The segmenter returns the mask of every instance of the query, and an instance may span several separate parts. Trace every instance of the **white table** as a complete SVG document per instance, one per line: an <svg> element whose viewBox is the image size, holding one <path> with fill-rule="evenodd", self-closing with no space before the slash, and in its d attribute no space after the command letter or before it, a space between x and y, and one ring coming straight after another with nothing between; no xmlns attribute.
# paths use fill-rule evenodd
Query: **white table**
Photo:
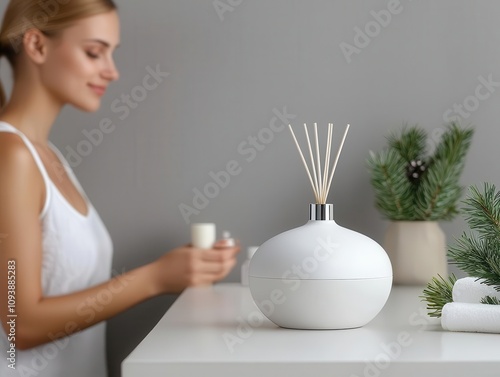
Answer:
<svg viewBox="0 0 500 377"><path fill-rule="evenodd" d="M122 377L154 377L158 376L181 377L224 377L228 376L247 377L300 377L336 377L407 377L411 376L440 377L473 377L500 376L500 335L450 332L442 330L438 320L427 317L424 303L419 300L423 288L411 287L394 287L386 306L374 320L362 328L345 330L320 330L310 331L279 328L267 319L263 320L260 312L253 302L248 288L235 284L220 284L212 287L194 288L187 289L170 308L152 331L122 363Z"/></svg>

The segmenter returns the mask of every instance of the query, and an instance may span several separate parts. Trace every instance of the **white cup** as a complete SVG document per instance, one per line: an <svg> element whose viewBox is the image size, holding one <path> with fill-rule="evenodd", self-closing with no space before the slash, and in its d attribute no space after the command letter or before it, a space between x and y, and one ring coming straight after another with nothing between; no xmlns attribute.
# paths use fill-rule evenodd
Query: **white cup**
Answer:
<svg viewBox="0 0 500 377"><path fill-rule="evenodd" d="M191 242L192 246L199 248L208 249L212 247L216 239L216 227L214 223L193 223L191 226Z"/></svg>

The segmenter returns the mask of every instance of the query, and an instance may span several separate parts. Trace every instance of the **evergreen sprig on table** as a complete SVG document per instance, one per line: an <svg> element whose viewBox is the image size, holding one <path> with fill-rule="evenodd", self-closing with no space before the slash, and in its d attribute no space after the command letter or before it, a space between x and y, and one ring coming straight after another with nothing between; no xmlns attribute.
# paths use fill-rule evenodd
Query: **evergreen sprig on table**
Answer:
<svg viewBox="0 0 500 377"><path fill-rule="evenodd" d="M432 156L426 156L427 132L417 126L404 127L401 133L393 133L388 138L388 148L377 153L371 152L367 162L372 174L371 182L375 192L377 207L385 217L391 220L432 220L451 219L457 212L456 205L461 196L463 189L459 184L459 179L464 167L466 154L470 146L474 130L470 128L461 128L457 123L453 122L448 125Z"/></svg>
<svg viewBox="0 0 500 377"><path fill-rule="evenodd" d="M448 254L450 261L469 275L484 280L484 284L492 286L500 292L500 193L493 184L485 183L482 192L475 186L470 187L468 197L462 202L465 204L461 211L464 215L467 223L474 234L464 232L457 241L456 245L449 247ZM431 317L440 317L443 305L452 301L452 289L456 278L452 275L447 281L441 277L435 278L429 282L421 297L427 302L427 308ZM495 297L486 296L482 300L482 304L500 305L499 300Z"/></svg>
<svg viewBox="0 0 500 377"><path fill-rule="evenodd" d="M470 194L464 201L465 205L463 211L466 220L471 230L475 230L476 234L470 234L464 233L457 241L457 245L450 248L448 254L453 263L455 264L462 270L471 276L482 278L486 284L495 286L496 290L500 292L500 193L493 184L485 183L482 193L475 187L470 187Z"/></svg>
<svg viewBox="0 0 500 377"><path fill-rule="evenodd" d="M427 308L429 311L428 315L431 317L441 317L442 313L442 309L446 303L452 302L452 289L457 279L453 274L446 279L439 275L438 274L438 278L434 277L424 290L422 298L427 301Z"/></svg>

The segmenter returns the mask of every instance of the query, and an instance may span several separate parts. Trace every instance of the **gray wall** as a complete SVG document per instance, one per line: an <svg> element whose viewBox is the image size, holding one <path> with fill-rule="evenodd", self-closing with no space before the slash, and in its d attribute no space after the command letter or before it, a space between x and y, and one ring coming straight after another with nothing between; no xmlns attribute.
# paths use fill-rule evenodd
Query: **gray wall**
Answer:
<svg viewBox="0 0 500 377"><path fill-rule="evenodd" d="M281 130L279 120L273 132L266 131L278 111L295 115L291 122L298 128L303 122L325 124L332 121L342 129L348 123L352 124L329 198L335 205L337 222L381 241L387 224L373 207L373 195L364 161L369 151L383 148L388 131L399 129L403 122L419 123L437 137L455 105L464 105L461 116L463 123L476 125L476 133L462 180L465 185L490 181L500 186L498 138L500 62L500 5L499 1L386 1L254 0L188 1L184 0L152 1L118 0L122 22L122 45L115 55L122 79L112 86L99 112L89 115L66 108L54 128L51 139L63 150L74 149L86 138L81 131L96 129L103 118L110 118L116 127L73 168L111 232L115 244L114 270L119 272L153 260L167 250L189 241L189 228L179 210L179 204L193 205L194 189L202 189L213 180L209 173L223 171L230 160L238 164L239 170L199 214L189 217L190 222L215 221L219 230L228 229L241 240L243 247L259 244L279 232L305 223L308 203L313 199L307 178L288 130ZM109 355L112 374L117 375L120 361L136 346L176 297L159 297L109 321ZM140 88L149 66L170 74L153 90L146 91ZM465 228L462 219L441 224L450 240ZM143 101L123 107L121 96L131 94ZM372 14L389 8L393 11L389 22L386 16ZM490 77L495 82L488 88L475 89ZM235 268L228 281L239 281L239 268ZM356 28L367 31L372 37L360 39ZM2 61L1 74L5 82L9 73ZM251 137L257 137L258 149L250 144ZM351 44L350 56L341 50Z"/></svg>

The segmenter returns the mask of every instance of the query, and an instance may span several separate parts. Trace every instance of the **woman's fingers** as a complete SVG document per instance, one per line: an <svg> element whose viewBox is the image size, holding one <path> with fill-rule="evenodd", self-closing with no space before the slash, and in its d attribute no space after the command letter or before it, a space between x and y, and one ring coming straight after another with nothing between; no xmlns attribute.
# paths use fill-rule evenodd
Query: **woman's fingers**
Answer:
<svg viewBox="0 0 500 377"><path fill-rule="evenodd" d="M213 249L200 249L200 255L203 260L207 261L211 261L222 262L236 257L237 254L240 250L240 246L234 247L228 247Z"/></svg>
<svg viewBox="0 0 500 377"><path fill-rule="evenodd" d="M222 263L207 263L203 272L199 271L199 276L200 280L206 281L213 282L220 280L226 277L236 264L236 259L232 259L234 260L229 260Z"/></svg>
<svg viewBox="0 0 500 377"><path fill-rule="evenodd" d="M217 250L209 249L199 251L197 257L192 261L193 265L192 264L193 273L209 279L212 281L222 279L229 273L236 263L237 261L235 256L238 250L234 248Z"/></svg>
<svg viewBox="0 0 500 377"><path fill-rule="evenodd" d="M222 240L218 240L213 244L213 248L217 249L221 248L234 247L238 247L239 249L240 245L239 240L238 240L220 239Z"/></svg>

